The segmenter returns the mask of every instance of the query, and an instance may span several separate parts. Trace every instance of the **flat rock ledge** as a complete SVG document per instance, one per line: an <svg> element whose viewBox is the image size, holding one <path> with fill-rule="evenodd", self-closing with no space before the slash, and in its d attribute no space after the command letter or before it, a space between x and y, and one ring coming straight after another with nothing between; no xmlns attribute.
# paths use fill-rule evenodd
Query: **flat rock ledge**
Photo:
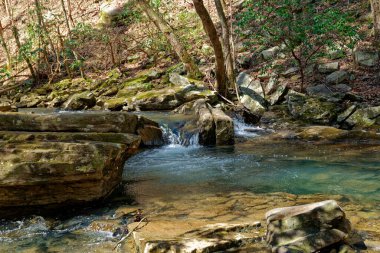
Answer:
<svg viewBox="0 0 380 253"><path fill-rule="evenodd" d="M21 208L27 206L58 206L89 202L101 199L109 195L121 182L124 164L127 158L136 152L141 145L149 146L163 144L162 133L157 123L136 115L126 113L104 112L60 112L58 113L37 114L23 113L0 113L0 207L3 211L9 208Z"/></svg>

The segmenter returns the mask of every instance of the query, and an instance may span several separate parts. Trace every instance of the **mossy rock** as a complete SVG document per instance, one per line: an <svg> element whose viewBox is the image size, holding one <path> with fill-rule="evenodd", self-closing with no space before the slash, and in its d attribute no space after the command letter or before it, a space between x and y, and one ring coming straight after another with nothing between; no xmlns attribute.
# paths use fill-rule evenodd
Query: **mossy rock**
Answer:
<svg viewBox="0 0 380 253"><path fill-rule="evenodd" d="M128 102L126 98L120 97L121 98L116 98L110 99L104 102L104 108L109 110L114 111L120 110L124 107L123 106L127 104Z"/></svg>
<svg viewBox="0 0 380 253"><path fill-rule="evenodd" d="M290 114L296 119L299 119L309 123L312 123L326 125L330 124L336 120L337 116L342 110L341 105L319 98L310 97L293 91L288 94L288 106Z"/></svg>

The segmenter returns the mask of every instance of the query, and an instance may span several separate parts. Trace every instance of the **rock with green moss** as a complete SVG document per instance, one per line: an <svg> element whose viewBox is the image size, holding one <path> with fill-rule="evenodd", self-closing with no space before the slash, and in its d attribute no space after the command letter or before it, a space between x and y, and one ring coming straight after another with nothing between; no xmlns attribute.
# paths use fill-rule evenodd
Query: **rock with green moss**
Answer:
<svg viewBox="0 0 380 253"><path fill-rule="evenodd" d="M294 91L290 91L288 95L287 101L290 114L296 119L299 119L309 123L313 123L318 124L327 125L335 121L337 117L338 113L342 111L342 109L339 104L334 103L328 101L321 98L309 97L303 94Z"/></svg>
<svg viewBox="0 0 380 253"><path fill-rule="evenodd" d="M126 98L111 98L113 99L106 100L104 103L104 108L108 110L115 111L122 110L123 106L127 105L128 102Z"/></svg>
<svg viewBox="0 0 380 253"><path fill-rule="evenodd" d="M45 97L44 96L40 96L34 93L30 93L32 94L25 95L21 97L19 102L16 105L17 108L34 108L45 101Z"/></svg>
<svg viewBox="0 0 380 253"><path fill-rule="evenodd" d="M110 132L119 133L136 133L136 128L138 119L136 115L134 115L122 112L116 112L98 111L96 112L85 111L81 112L71 112L49 113L41 114L19 113L0 113L0 131L28 131L39 132L43 131L56 132L95 132L106 133Z"/></svg>
<svg viewBox="0 0 380 253"><path fill-rule="evenodd" d="M65 103L63 107L64 109L69 110L78 110L89 109L95 106L96 104L96 99L93 93L91 92L82 92L84 93L75 94L70 97Z"/></svg>
<svg viewBox="0 0 380 253"><path fill-rule="evenodd" d="M345 120L345 124L346 124L351 128L364 128L375 127L375 125L380 125L380 106L376 106L378 107L371 107L358 109L350 116Z"/></svg>

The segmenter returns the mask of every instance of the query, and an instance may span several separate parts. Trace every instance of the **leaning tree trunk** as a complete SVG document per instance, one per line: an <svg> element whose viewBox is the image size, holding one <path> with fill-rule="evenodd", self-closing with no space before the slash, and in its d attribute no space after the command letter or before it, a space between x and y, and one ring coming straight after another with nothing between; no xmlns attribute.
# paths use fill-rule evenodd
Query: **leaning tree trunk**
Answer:
<svg viewBox="0 0 380 253"><path fill-rule="evenodd" d="M223 49L220 41L214 24L207 10L204 5L203 0L192 0L196 11L202 22L204 28L210 40L213 47L216 60L216 75L217 83L216 88L219 93L227 97L227 81L228 79L226 75L226 71L224 58Z"/></svg>
<svg viewBox="0 0 380 253"><path fill-rule="evenodd" d="M190 55L177 36L174 31L171 27L161 16L158 12L154 10L146 0L137 0L137 3L140 8L163 34L167 39L173 48L175 52L185 66L188 73L189 77L196 78L200 77L202 75L197 66Z"/></svg>
<svg viewBox="0 0 380 253"><path fill-rule="evenodd" d="M235 74L233 47L231 37L231 32L232 32L228 24L228 22L225 13L225 9L226 9L224 0L214 0L218 15L221 24L222 32L222 44L224 56L228 86L229 88L234 89L235 89L237 98L239 99L239 91L237 85L236 87Z"/></svg>
<svg viewBox="0 0 380 253"><path fill-rule="evenodd" d="M370 0L371 4L372 14L373 18L374 30L375 45L380 45L380 0Z"/></svg>

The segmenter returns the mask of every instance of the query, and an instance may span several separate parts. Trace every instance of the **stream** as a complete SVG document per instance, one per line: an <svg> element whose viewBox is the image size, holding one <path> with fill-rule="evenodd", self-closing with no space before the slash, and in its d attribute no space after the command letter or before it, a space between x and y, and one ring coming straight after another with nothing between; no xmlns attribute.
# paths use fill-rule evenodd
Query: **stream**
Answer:
<svg viewBox="0 0 380 253"><path fill-rule="evenodd" d="M158 212L166 216L168 220L184 220L196 217L205 218L188 210L189 201L196 211L222 207L222 200L228 200L228 196L244 196L238 194L254 194L262 200L268 199L254 218L260 219L267 210L283 205L285 196L295 203L302 203L307 199L323 199L330 198L338 200L358 227L366 237L379 242L380 198L380 144L352 143L317 144L310 142L285 141L272 143L256 141L269 131L247 125L235 119L236 145L227 147L202 147L197 144L197 135L190 136L184 145L178 129L188 117L174 117L166 113L144 113L145 116L160 123L164 131L167 145L159 148L144 150L126 161L123 177L123 188L112 195L107 202L78 210L70 210L45 217L37 215L17 220L1 220L0 225L0 252L112 252L118 235L114 233L115 228L127 223L130 217L117 215L122 211L142 208L148 212ZM220 211L220 220L232 220L227 211ZM196 203L203 203L201 208ZM209 202L201 201L210 198Z"/></svg>

